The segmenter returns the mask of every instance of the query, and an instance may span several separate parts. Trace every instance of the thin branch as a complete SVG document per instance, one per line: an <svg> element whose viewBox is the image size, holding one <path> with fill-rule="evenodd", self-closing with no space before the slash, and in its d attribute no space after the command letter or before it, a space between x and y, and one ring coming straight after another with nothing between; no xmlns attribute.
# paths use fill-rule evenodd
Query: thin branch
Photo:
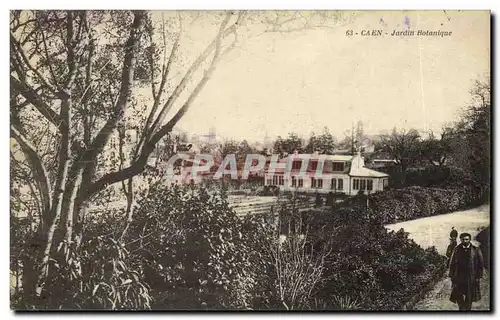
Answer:
<svg viewBox="0 0 500 320"><path fill-rule="evenodd" d="M88 163L100 153L107 142L112 132L116 126L119 120L123 118L127 106L131 91L135 68L136 57L141 31L144 24L145 13L141 11L136 13L129 39L128 40L126 46L126 50L123 65L120 90L115 104L114 105L114 111L110 118L98 133L91 145L86 150L83 156L82 163Z"/></svg>
<svg viewBox="0 0 500 320"><path fill-rule="evenodd" d="M46 63L47 63L49 67L49 71L52 78L52 80L58 90L62 90L61 89L56 76L55 75L52 65L52 63L50 63L48 49L46 42L45 34L44 33L42 29L41 33L43 46L44 46L44 50L46 58ZM40 28L41 29L39 21L37 21L38 28Z"/></svg>
<svg viewBox="0 0 500 320"><path fill-rule="evenodd" d="M13 138L18 142L23 152L26 156L30 163L35 178L40 187L40 192L42 196L44 204L45 214L49 213L52 205L50 196L51 190L50 182L48 177L48 173L41 159L37 153L34 147L26 138L15 126L11 126L10 130Z"/></svg>
<svg viewBox="0 0 500 320"><path fill-rule="evenodd" d="M52 123L58 128L62 124L64 124L61 117L54 111L44 102L42 100L35 90L26 84L20 81L11 75L10 77L11 83L18 92L38 110L46 119Z"/></svg>
<svg viewBox="0 0 500 320"><path fill-rule="evenodd" d="M165 87L172 63L175 58L179 45L181 33L179 33L174 44L169 56L168 61L165 61L166 57L166 49L164 53L164 58L162 74L162 78L159 90L157 96L154 96L154 101L153 106L148 116L143 132L145 132L141 135L141 139L135 153L134 158L140 153L145 142L147 138L147 134L151 129L151 124L156 114L157 110L160 105L160 99L163 93Z"/></svg>
<svg viewBox="0 0 500 320"><path fill-rule="evenodd" d="M204 86L210 77L220 57L221 42L226 33L232 30L232 27L223 32L223 29L230 17L229 15L222 24L216 40L214 42L215 50L213 59L210 66L202 78L184 104L177 112L172 119L157 132L145 146L137 160L129 167L117 172L113 172L105 175L100 179L91 185L86 191L86 197L89 197L97 193L105 188L109 185L127 179L136 175L143 171L147 163L149 157L158 142L168 133L172 130L175 125L182 117L186 113L194 99Z"/></svg>
<svg viewBox="0 0 500 320"><path fill-rule="evenodd" d="M10 41L12 46L15 50L16 53L20 56L26 67L34 73L39 81L45 86L53 93L57 92L56 91L46 80L41 74L38 69L36 69L32 66L30 62L26 56L23 49L20 44L15 38L11 32L10 37Z"/></svg>
<svg viewBox="0 0 500 320"><path fill-rule="evenodd" d="M153 124L150 131L146 133L147 135L146 139L149 140L148 138L152 136L159 127L168 112L171 109L175 102L187 85L188 82L192 77L195 71L197 71L202 64L208 57L217 46L220 41L229 34L233 32L237 25L233 25L225 30L224 29L228 22L232 14L228 13L225 18L221 25L220 30L217 37L205 50L192 64L182 79L164 105L157 118Z"/></svg>

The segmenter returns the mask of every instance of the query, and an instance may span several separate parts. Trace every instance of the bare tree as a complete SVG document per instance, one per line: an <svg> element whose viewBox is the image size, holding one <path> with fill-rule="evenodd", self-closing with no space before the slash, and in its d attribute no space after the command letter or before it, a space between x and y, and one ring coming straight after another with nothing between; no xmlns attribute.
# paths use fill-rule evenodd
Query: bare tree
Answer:
<svg viewBox="0 0 500 320"><path fill-rule="evenodd" d="M421 152L423 157L428 160L431 165L437 166L441 167L444 166L452 152L452 140L454 132L452 128L443 128L440 139L436 138L431 130L425 140L421 140Z"/></svg>
<svg viewBox="0 0 500 320"><path fill-rule="evenodd" d="M396 162L401 168L402 182L404 185L405 181L405 176L407 168L419 157L419 151L420 135L415 129L405 130L403 129L399 131L394 127L392 134L381 135L381 140L378 144L377 149L387 153L394 158Z"/></svg>
<svg viewBox="0 0 500 320"><path fill-rule="evenodd" d="M309 230L310 226L308 222L303 219L296 205L295 199L290 207L285 206L280 209L280 216L277 223L274 235L269 239L267 247L268 254L271 258L271 262L273 267L275 283L274 288L275 294L283 307L287 310L294 310L307 308L320 287L323 280L323 272L326 265L326 261L331 251L329 248L323 247L316 253L314 249L314 241L311 241Z"/></svg>

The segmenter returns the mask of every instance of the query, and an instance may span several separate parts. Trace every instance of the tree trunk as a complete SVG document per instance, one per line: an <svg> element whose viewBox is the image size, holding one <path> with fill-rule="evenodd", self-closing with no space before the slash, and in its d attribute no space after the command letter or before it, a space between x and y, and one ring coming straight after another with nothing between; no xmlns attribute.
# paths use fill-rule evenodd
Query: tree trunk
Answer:
<svg viewBox="0 0 500 320"><path fill-rule="evenodd" d="M405 187L406 185L406 178L407 164L404 162L402 162L401 165L401 187Z"/></svg>
<svg viewBox="0 0 500 320"><path fill-rule="evenodd" d="M52 223L48 231L45 246L41 260L39 273L35 291L37 296L40 297L44 284L49 272L48 263L53 243L55 233L60 220L69 168L70 160L70 140L69 131L71 120L71 99L69 95L61 102L61 114L63 123L61 125L61 144L59 154L59 164L58 175L56 185L54 192L53 205L53 209L51 215L53 219Z"/></svg>
<svg viewBox="0 0 500 320"><path fill-rule="evenodd" d="M76 175L75 181L73 185L69 194L67 206L66 219L65 223L66 227L65 239L66 249L66 260L68 260L71 248L72 242L73 229L74 215L75 203L77 192L81 186L83 171L83 167L79 169Z"/></svg>

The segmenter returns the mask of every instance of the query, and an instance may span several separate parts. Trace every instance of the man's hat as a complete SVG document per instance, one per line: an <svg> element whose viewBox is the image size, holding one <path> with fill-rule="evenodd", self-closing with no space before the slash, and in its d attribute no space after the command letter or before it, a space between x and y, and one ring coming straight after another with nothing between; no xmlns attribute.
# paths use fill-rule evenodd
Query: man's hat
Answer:
<svg viewBox="0 0 500 320"><path fill-rule="evenodd" d="M453 228L455 227L452 227L452 231L450 233L450 238L457 238L458 236L458 232Z"/></svg>

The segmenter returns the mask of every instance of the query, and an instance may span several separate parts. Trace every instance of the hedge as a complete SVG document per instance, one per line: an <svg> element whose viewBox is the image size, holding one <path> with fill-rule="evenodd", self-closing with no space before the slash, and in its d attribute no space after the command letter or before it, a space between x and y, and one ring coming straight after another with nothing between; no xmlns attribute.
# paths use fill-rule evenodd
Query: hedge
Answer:
<svg viewBox="0 0 500 320"><path fill-rule="evenodd" d="M373 217L371 210L358 206L338 209L336 216L325 210L312 210L308 213L311 230L311 237L332 249L327 262L327 268L324 273L325 282L318 295L321 300L331 301L339 297L355 302L356 310L402 310L409 309L422 294L435 284L437 277L442 274L446 264L446 259L437 252L435 248L423 249L411 239L408 238L408 234L402 230L388 232L382 224ZM338 309L344 309L341 305Z"/></svg>
<svg viewBox="0 0 500 320"><path fill-rule="evenodd" d="M400 189L390 189L382 192L378 192L369 196L369 208L380 219L383 224L389 224L447 213L473 206L482 204L489 197L489 188L475 184L456 184L446 188L429 188L417 186L413 186ZM355 205L362 205L366 206L366 195L358 195L347 200L334 208L335 211L342 207L349 207Z"/></svg>
<svg viewBox="0 0 500 320"><path fill-rule="evenodd" d="M454 211L482 203L489 197L489 188L473 183L448 183L449 188L426 188L418 186L383 191L369 196L369 208L366 207L366 195L357 195L335 206L330 210L312 210L305 214L311 226L311 230L315 230L314 238L324 243L330 243L334 249L325 276L327 280L320 297L327 300L333 297L346 297L357 304L357 310L406 310L411 308L436 282L446 269L446 258L438 254L434 247L425 250L408 237L404 231L388 232L383 225ZM483 232L485 238L489 235L488 230Z"/></svg>
<svg viewBox="0 0 500 320"><path fill-rule="evenodd" d="M400 166L390 166L379 168L375 168L375 170L390 174L389 185L393 187L422 186L427 187L445 187L450 184L461 183L471 178L469 174L462 169L456 167L436 166L429 165L422 167L411 167L406 170L404 180L404 186L402 185L403 179Z"/></svg>

